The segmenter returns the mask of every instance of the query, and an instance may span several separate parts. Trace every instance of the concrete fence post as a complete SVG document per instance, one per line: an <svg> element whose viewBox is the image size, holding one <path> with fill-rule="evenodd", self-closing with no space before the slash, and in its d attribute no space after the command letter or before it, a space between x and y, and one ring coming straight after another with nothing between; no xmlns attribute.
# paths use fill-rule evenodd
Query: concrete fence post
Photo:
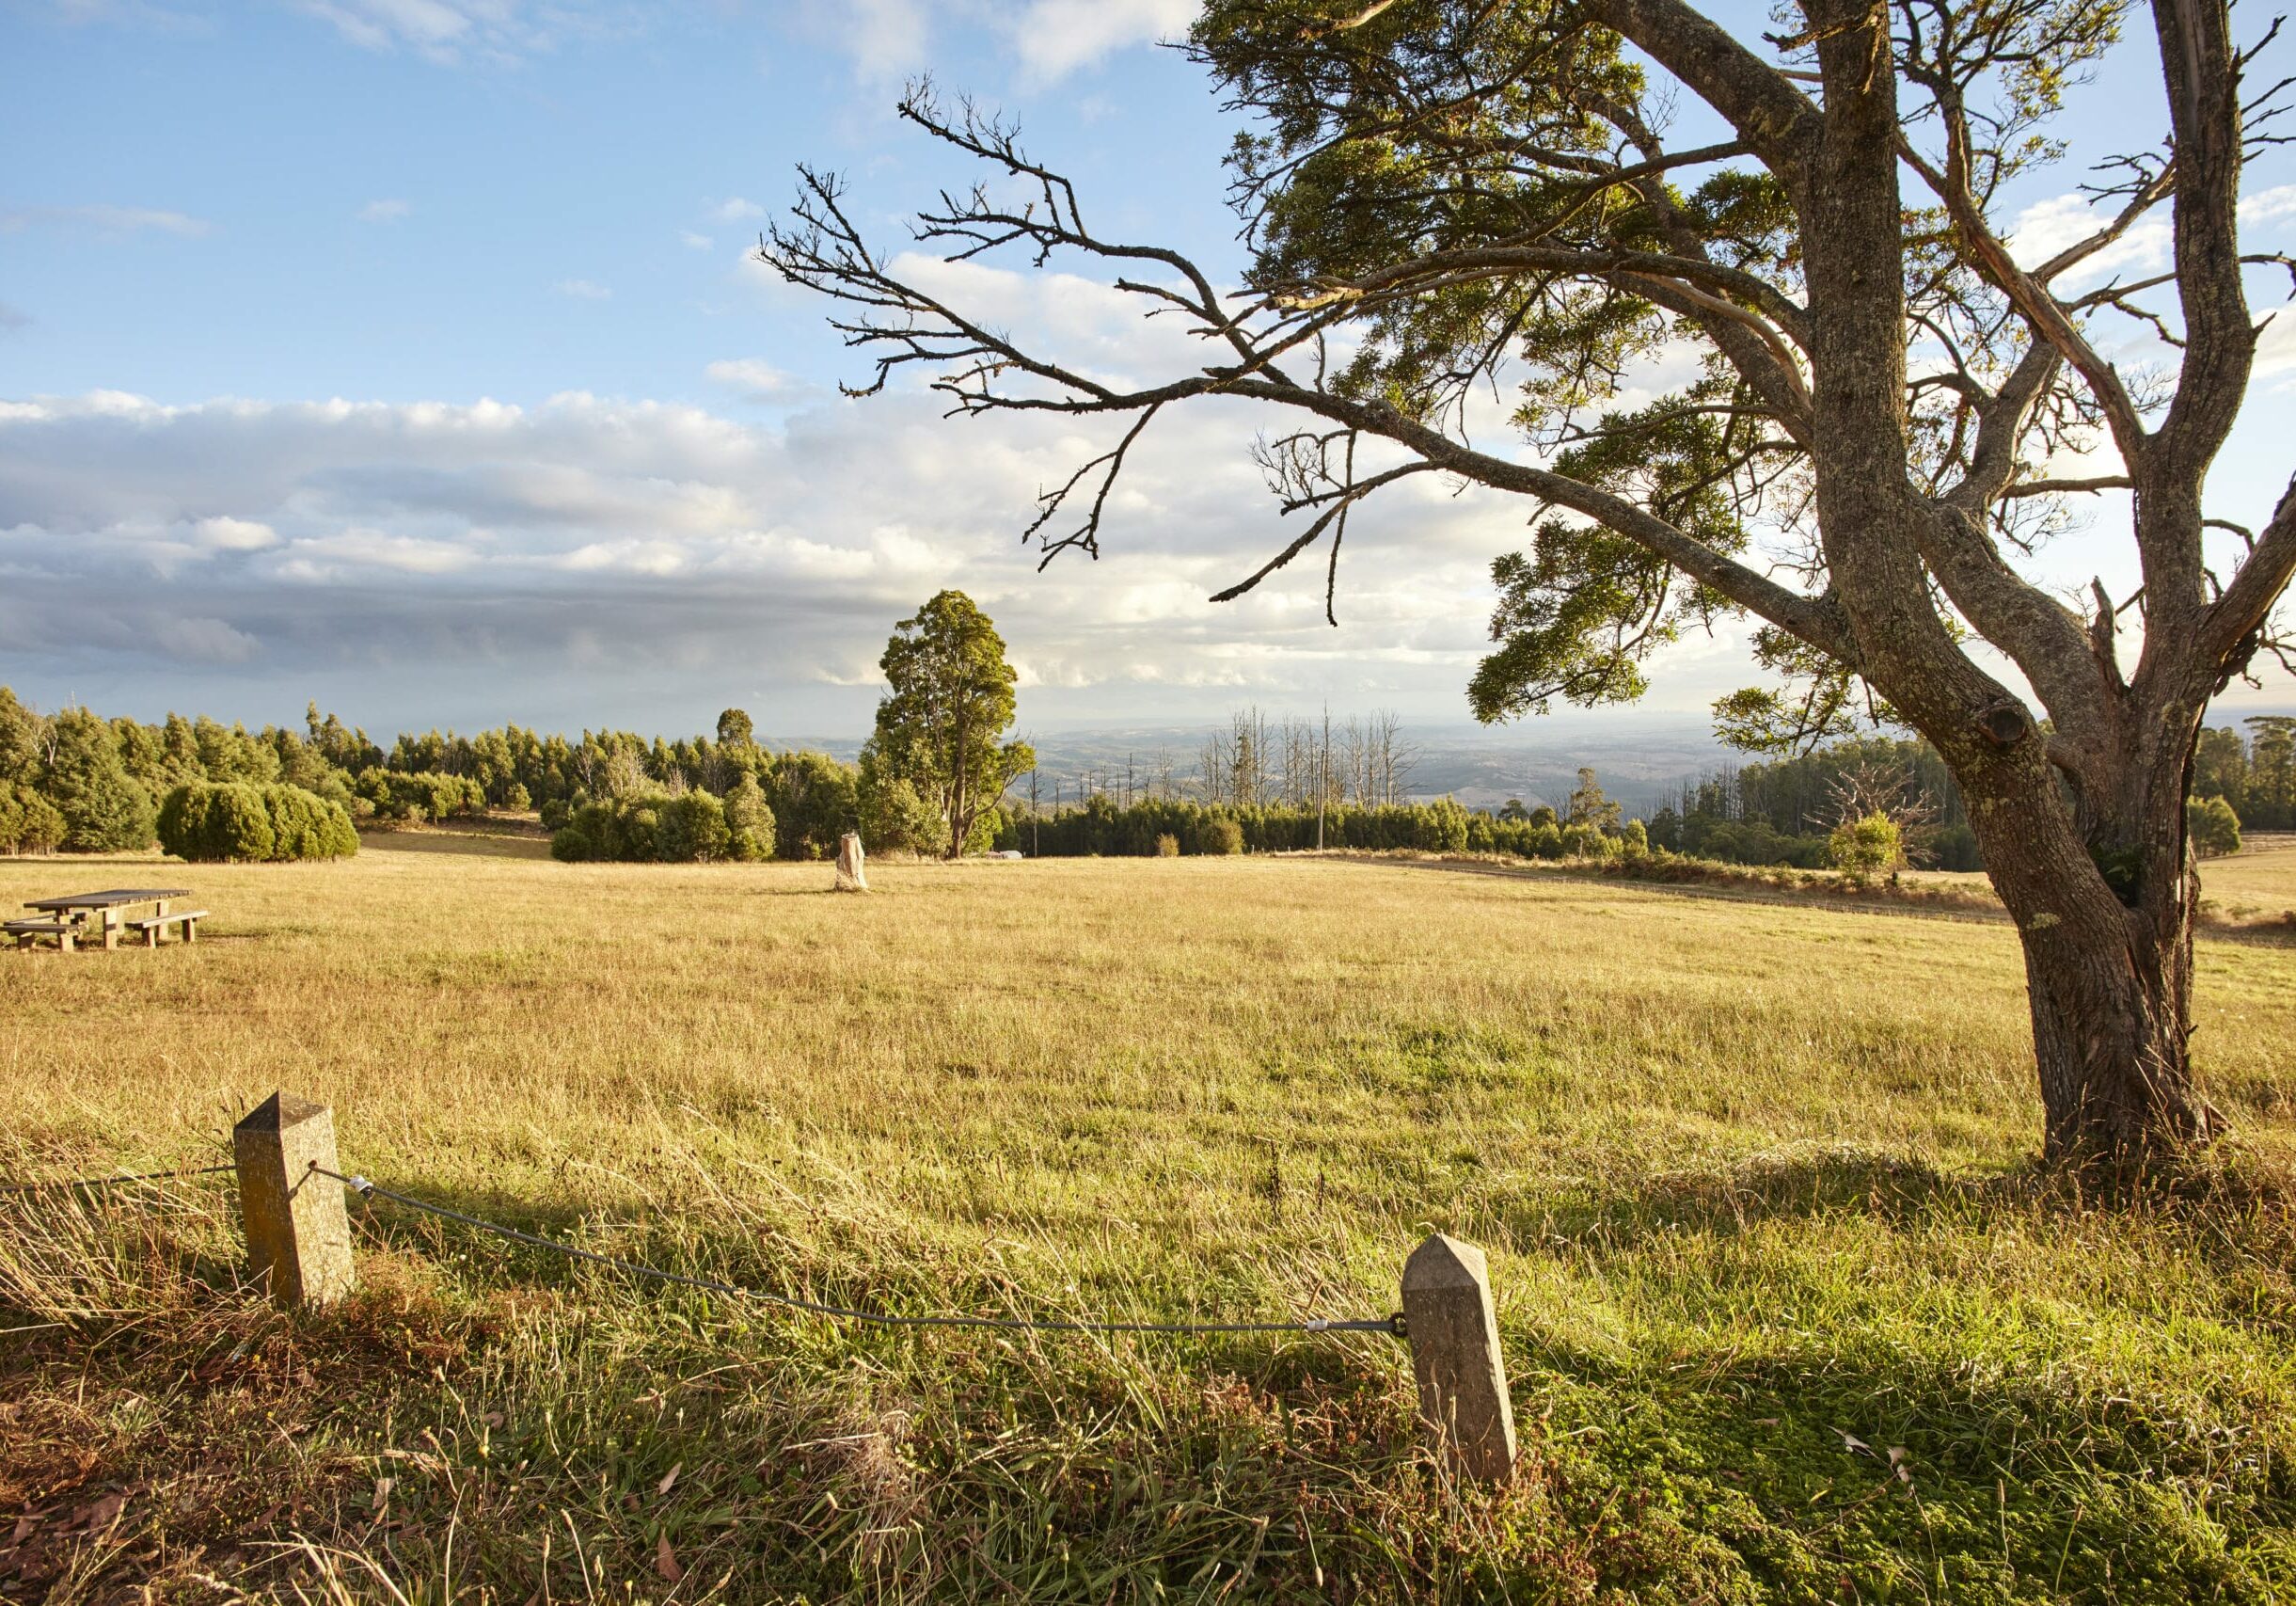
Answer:
<svg viewBox="0 0 2296 1606"><path fill-rule="evenodd" d="M1429 1441L1458 1474L1479 1482L1502 1483L1512 1478L1516 1456L1516 1439L1484 1254L1479 1248L1437 1232L1419 1245L1407 1259L1401 1284L1402 1306L1418 1393L1418 1415Z"/></svg>
<svg viewBox="0 0 2296 1606"><path fill-rule="evenodd" d="M277 1306L287 1309L327 1303L349 1292L354 1284L349 1225L341 1183L313 1172L312 1166L340 1170L331 1109L277 1091L234 1127L234 1155L251 1274Z"/></svg>

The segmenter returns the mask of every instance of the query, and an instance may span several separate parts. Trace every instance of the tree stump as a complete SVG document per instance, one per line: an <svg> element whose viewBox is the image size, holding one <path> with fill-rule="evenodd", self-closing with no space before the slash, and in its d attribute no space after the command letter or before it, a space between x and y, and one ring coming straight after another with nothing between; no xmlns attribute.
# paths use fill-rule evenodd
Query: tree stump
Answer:
<svg viewBox="0 0 2296 1606"><path fill-rule="evenodd" d="M861 837L855 833L847 833L842 836L837 859L834 890L841 892L866 892L868 888L865 877L864 855Z"/></svg>

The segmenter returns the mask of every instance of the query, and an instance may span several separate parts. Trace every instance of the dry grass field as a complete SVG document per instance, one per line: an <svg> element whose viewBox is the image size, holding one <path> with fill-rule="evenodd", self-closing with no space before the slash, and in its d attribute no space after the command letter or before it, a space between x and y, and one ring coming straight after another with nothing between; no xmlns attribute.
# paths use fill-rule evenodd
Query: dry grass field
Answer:
<svg viewBox="0 0 2296 1606"><path fill-rule="evenodd" d="M237 1289L228 1178L0 1202L0 1597L549 1601L758 1599L2269 1600L2296 1595L2296 946L2205 942L2196 1054L2240 1139L2176 1196L2102 1204L2029 1170L2038 1134L2014 933L1987 921L1734 900L1610 882L1279 858L873 867L871 897L833 897L828 867L558 866L531 837L475 832L376 836L349 863L276 867L0 860L0 901L164 876L214 913L196 948L0 955L0 1172L20 1178L213 1162L233 1118L278 1087L334 1105L346 1165L388 1185L595 1248L762 1288L898 1312L1172 1319L1386 1314L1410 1245L1437 1227L1487 1248L1525 1439L1527 1475L1503 1495L1449 1487L1414 1449L1405 1351L1384 1335L1167 1339L875 1329L635 1281L371 1201L353 1205L365 1287L333 1313L277 1317ZM2209 867L2210 894L2264 903L2296 882L2296 851Z"/></svg>

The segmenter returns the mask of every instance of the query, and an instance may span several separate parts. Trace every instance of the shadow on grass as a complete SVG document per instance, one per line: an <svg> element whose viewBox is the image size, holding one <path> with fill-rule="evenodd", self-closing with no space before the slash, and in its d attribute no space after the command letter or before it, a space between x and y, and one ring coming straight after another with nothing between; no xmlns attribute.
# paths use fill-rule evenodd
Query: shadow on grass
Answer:
<svg viewBox="0 0 2296 1606"><path fill-rule="evenodd" d="M2285 1181L2233 1155L2109 1200L2038 1166L1962 1174L1887 1154L1846 1150L1756 1158L1722 1171L1666 1174L1514 1213L1509 1223L1523 1252L1574 1262L1605 1307L1594 1339L1564 1302L1512 1349L1518 1394L1538 1397L1570 1459L1594 1481L1655 1492L1663 1510L1700 1512L1699 1527L1737 1550L1765 1598L1871 1598L1876 1583L1916 1598L2271 1600L2296 1584L2296 1442L2289 1372L2259 1361L2296 1333L2284 1271L2292 1257ZM2156 1264L2184 1292L2120 1296ZM2095 1287L2066 1284L2083 1256L2096 1257Z"/></svg>

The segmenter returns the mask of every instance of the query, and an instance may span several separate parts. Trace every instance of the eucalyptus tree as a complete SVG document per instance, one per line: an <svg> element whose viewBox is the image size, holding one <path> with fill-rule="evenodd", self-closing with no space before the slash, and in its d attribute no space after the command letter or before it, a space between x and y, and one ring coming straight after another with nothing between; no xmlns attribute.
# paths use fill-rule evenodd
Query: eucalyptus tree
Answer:
<svg viewBox="0 0 2296 1606"><path fill-rule="evenodd" d="M863 754L863 782L872 781L880 770L886 782L905 782L933 811L946 836L946 858L961 857L982 815L998 805L1013 780L1036 767L1034 749L1026 742L1004 739L1015 715L1017 676L990 619L961 591L943 590L897 626L879 661L890 690L879 706L873 734Z"/></svg>
<svg viewBox="0 0 2296 1606"><path fill-rule="evenodd" d="M2193 1085L2189 1052L2195 887L2182 801L2203 708L2262 652L2288 652L2271 618L2296 565L2296 496L2244 527L2201 494L2248 390L2259 331L2250 296L2291 263L2239 244L2242 169L2270 146L2282 87L2252 72L2273 29L2241 42L2223 0L1792 0L1758 40L1680 0L1213 0L1187 42L1245 119L1230 165L1249 262L1239 288L1179 250L1096 230L1069 180L1025 153L1011 124L912 87L901 114L987 169L918 216L918 243L955 261L1005 255L1089 273L1201 337L1203 361L1133 383L1059 348L1053 329L1007 331L961 297L968 282L867 241L835 176L802 167L795 215L760 245L768 264L836 303L833 324L874 365L858 394L918 369L957 414L1048 413L1106 419L1107 448L1043 494L1031 533L1046 551L1095 550L1125 465L1159 417L1205 396L1246 397L1297 420L1258 448L1280 507L1306 525L1222 596L1230 598L1322 543L1327 603L1350 513L1384 487L1426 473L1516 495L1534 517L1528 550L1498 560L1495 646L1469 687L1481 717L1638 697L1648 656L1685 630L1745 617L1767 684L1718 704L1725 733L1751 746L1803 746L1874 715L1922 732L1946 758L2024 949L2047 1148L2053 1156L2140 1160L2205 1137L2218 1120ZM2128 128L2127 149L2070 151L2051 123L2125 33L2159 68L2164 126ZM2131 583L2060 596L2030 561L2076 498L2130 492ZM2043 260L2011 249L2008 199L2070 160L2095 164L2080 233ZM2097 279L2166 217L2164 268ZM1639 405L1628 388L1685 371L1692 375ZM1512 444L1492 437L1489 399L1511 418Z"/></svg>

